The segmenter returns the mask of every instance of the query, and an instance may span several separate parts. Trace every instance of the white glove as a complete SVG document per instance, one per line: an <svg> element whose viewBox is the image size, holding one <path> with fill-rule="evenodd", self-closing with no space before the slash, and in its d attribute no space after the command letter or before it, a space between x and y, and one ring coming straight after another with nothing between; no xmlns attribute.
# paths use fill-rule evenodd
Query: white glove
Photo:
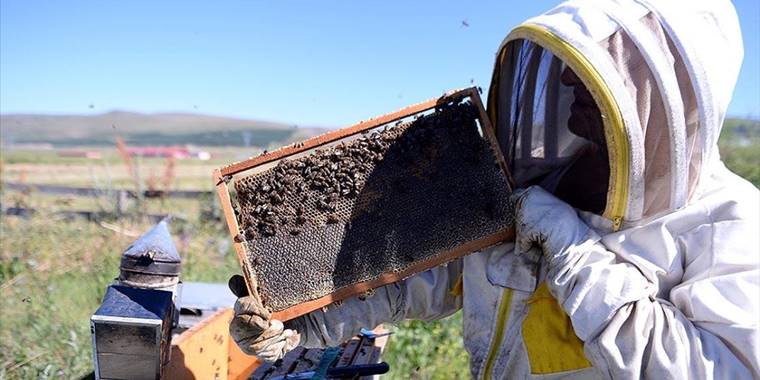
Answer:
<svg viewBox="0 0 760 380"><path fill-rule="evenodd" d="M573 320L576 334L585 341L598 332L617 309L625 303L643 297L649 297L651 291L645 279L633 267L627 267L605 284L596 284L602 273L610 272L616 258L599 243L600 237L579 218L575 209L538 186L533 186L526 189L515 191L512 197L515 204L516 234L516 253L541 256L546 269L546 282L552 294ZM594 313L586 314L575 309L586 304L593 304ZM596 304L614 297L616 302ZM628 286L632 281L636 286ZM583 323L577 323L581 318Z"/></svg>
<svg viewBox="0 0 760 380"><path fill-rule="evenodd" d="M515 203L516 227L516 251L521 254L530 252L533 247L541 250L546 258L550 260L556 256L566 253L569 247L582 240L586 240L589 232L589 227L579 219L576 211L571 206L557 198L540 187L533 186L523 190L517 190L512 196Z"/></svg>
<svg viewBox="0 0 760 380"><path fill-rule="evenodd" d="M300 341L300 336L295 330L285 329L282 321L270 319L271 315L259 300L249 295L243 276L236 275L229 279L229 286L231 290L238 298L234 307L234 316L230 324L230 335L244 353L257 356L261 360L268 362L273 362L281 358L288 352L297 346Z"/></svg>

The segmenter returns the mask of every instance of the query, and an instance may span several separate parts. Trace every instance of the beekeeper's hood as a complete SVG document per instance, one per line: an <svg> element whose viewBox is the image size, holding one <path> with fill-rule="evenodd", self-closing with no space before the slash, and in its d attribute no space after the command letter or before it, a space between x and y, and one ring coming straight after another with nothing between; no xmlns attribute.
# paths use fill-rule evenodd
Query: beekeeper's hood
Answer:
<svg viewBox="0 0 760 380"><path fill-rule="evenodd" d="M601 113L606 150L596 150L609 159L609 179L602 223L608 228L619 229L683 207L699 196L701 181L719 159L716 142L741 64L743 49L736 13L730 1L716 0L682 1L568 1L540 16L530 19L510 32L498 52L489 93L488 112L496 128L500 144L518 187L536 183L566 169L594 139L567 128L571 105L574 101L574 88L560 79L570 69L587 88Z"/></svg>

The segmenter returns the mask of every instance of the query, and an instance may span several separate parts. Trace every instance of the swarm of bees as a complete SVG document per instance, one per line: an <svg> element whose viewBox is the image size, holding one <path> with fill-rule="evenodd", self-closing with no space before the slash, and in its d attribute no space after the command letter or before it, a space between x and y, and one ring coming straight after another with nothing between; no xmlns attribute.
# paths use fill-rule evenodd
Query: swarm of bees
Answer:
<svg viewBox="0 0 760 380"><path fill-rule="evenodd" d="M247 241L262 237L270 237L280 233L299 235L306 224L319 225L351 222L347 219L351 212L345 209L361 193L367 179L378 164L383 161L391 146L399 165L407 168L424 157L424 148L433 146L430 142L434 137L436 128L448 127L450 120L429 115L417 115L412 122L400 121L371 132L367 132L352 140L342 142L324 149L316 149L306 156L290 160L282 158L274 168L243 178L235 183L239 207L236 211L241 229L240 241ZM393 184L393 191L404 193L409 189L401 180ZM481 145L477 145L468 159L478 160ZM445 114L446 105L437 108L437 115ZM431 177L439 174L430 172ZM460 144L464 141L451 141Z"/></svg>
<svg viewBox="0 0 760 380"><path fill-rule="evenodd" d="M238 199L245 211L240 221L245 241L261 236L266 237L273 236L283 227L292 235L300 234L303 225L312 220L306 215L316 210L323 214L325 223L338 223L342 219L336 214L341 198L355 198L360 192L367 177L376 163L382 161L384 152L392 142L392 137L379 132L375 132L360 137L348 143L341 143L331 148L316 150L311 155L294 160L283 159L274 168L251 181L241 181L236 184Z"/></svg>

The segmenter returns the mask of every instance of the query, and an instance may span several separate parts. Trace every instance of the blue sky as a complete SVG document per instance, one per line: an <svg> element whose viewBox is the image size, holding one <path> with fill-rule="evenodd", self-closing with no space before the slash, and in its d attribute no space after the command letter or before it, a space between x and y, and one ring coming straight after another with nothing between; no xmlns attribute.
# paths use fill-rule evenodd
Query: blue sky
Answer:
<svg viewBox="0 0 760 380"><path fill-rule="evenodd" d="M551 8L558 1L491 1L478 3L445 1L282 1L278 2L144 1L62 1L0 0L0 113L100 113L115 109L147 112L184 111L280 121L301 125L342 126L438 95L445 90L474 84L488 88L495 50L508 31L523 20ZM740 0L735 2L742 25L745 47L745 60L729 115L760 118L760 1Z"/></svg>

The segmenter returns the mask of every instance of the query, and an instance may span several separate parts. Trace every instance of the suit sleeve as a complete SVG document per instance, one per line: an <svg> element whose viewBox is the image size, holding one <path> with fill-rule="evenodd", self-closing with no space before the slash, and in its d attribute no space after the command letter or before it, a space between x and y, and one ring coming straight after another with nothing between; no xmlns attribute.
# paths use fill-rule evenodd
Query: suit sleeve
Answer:
<svg viewBox="0 0 760 380"><path fill-rule="evenodd" d="M744 222L721 222L704 225L683 236L673 246L685 258L683 281L671 290L668 299L657 298L657 288L632 264L617 261L615 255L598 242L599 237L585 226L586 234L563 252L550 259L548 278L549 288L570 317L577 335L585 342L585 353L593 364L613 378L642 378L743 379L760 378L758 367L758 296L760 292L757 245L741 243L742 237L758 233L748 231Z"/></svg>
<svg viewBox="0 0 760 380"><path fill-rule="evenodd" d="M301 335L301 345L308 347L320 347L337 345L359 333L362 328L373 328L384 323L396 323L408 319L424 320L428 321L443 318L454 313L462 307L462 296L453 295L451 290L457 282L462 272L462 258L447 264L436 267L403 280L377 289L365 296L351 298L287 322L285 326L297 330Z"/></svg>

